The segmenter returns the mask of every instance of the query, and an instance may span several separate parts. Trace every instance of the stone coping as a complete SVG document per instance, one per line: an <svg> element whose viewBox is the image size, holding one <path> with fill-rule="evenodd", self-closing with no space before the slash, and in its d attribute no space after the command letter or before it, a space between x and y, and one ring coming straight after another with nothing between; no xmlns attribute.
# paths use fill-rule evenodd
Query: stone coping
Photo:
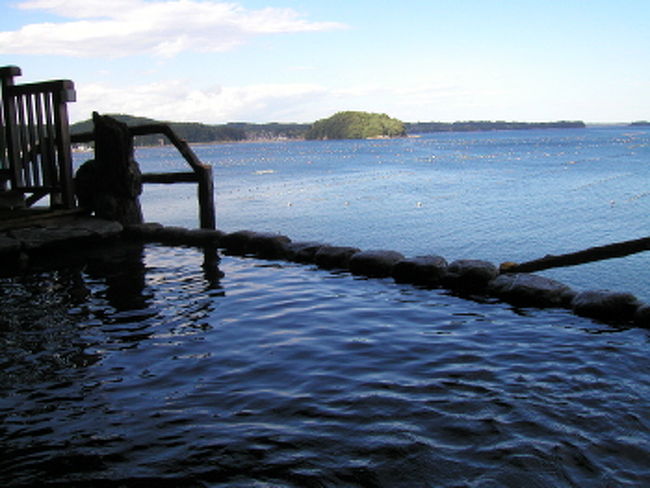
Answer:
<svg viewBox="0 0 650 488"><path fill-rule="evenodd" d="M26 226L0 231L0 256L10 255L19 252L29 253L57 249L61 250L70 249L93 242L121 235L124 227L119 223L86 216L75 216L64 220L55 220L30 226Z"/></svg>
<svg viewBox="0 0 650 488"><path fill-rule="evenodd" d="M391 278L397 282L432 288L441 288L463 297L473 299L493 297L516 306L543 308L550 307L565 308L578 315L613 324L633 324L643 327L650 327L650 306L640 301L633 294L604 290L576 291L562 283L536 274L507 272L512 267L505 263L500 268L487 261L463 259L448 263L444 257L434 255L407 257L392 250L362 250L355 247L333 245L317 242L295 242L285 235L244 230L228 233L216 230L172 227L151 223L123 227L120 223L89 217L77 217L62 224L54 223L0 232L0 260L28 263L30 254L57 251L70 251L112 238L120 237L144 242L218 248L231 255L252 256L264 259L278 259L314 265L324 269L347 270L353 274L370 278Z"/></svg>
<svg viewBox="0 0 650 488"><path fill-rule="evenodd" d="M316 242L295 242L285 235L244 230L228 233L217 230L190 230L178 227L167 227L157 224L144 224L126 227L124 236L145 241L176 245L207 246L223 249L226 254L257 257L264 259L278 259L314 265L324 269L349 270L352 274L373 278L391 278L398 282L433 288L441 288L466 298L475 298L493 297L516 306L542 308L554 307L568 309L577 315L612 324L635 325L642 327L650 327L650 306L640 301L632 294L606 290L575 291L563 283L536 274L507 272L513 263L504 263L500 268L487 261L467 259L458 260L448 263L444 257L432 255L407 258L398 252L389 250L362 250L354 247L333 245Z"/></svg>

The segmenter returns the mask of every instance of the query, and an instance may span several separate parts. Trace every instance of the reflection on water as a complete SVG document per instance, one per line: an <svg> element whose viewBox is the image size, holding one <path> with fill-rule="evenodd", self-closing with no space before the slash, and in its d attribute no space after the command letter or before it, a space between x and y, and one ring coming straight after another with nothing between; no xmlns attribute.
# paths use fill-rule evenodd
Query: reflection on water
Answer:
<svg viewBox="0 0 650 488"><path fill-rule="evenodd" d="M650 381L645 373L650 366L648 330L618 329L579 318L561 310L514 309L501 303L477 303L384 280L368 280L294 264L224 256L219 262L214 251L136 245L88 256L55 271L47 269L0 281L0 481L3 486L128 486L439 486L443 487L596 486L643 486L650 483Z"/></svg>

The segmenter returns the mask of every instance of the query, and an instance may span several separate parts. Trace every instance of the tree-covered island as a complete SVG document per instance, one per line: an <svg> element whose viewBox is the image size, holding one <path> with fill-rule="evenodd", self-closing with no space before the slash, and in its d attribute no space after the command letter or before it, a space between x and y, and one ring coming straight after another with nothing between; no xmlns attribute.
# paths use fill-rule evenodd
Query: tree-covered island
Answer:
<svg viewBox="0 0 650 488"><path fill-rule="evenodd" d="M400 137L406 135L405 125L402 121L392 118L385 114L372 113L356 111L339 112L330 117L316 121L305 134L305 139L309 140L342 139L361 139L385 137Z"/></svg>

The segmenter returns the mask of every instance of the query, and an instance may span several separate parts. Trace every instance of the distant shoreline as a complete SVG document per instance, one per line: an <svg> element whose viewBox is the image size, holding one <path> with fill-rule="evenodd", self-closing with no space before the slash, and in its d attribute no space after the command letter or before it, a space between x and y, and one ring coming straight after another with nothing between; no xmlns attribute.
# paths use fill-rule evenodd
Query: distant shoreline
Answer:
<svg viewBox="0 0 650 488"><path fill-rule="evenodd" d="M495 121L461 121L452 123L436 122L427 122L405 123L407 134L420 133L443 132L479 132L501 130L520 130L543 129L566 128L586 128L584 121L566 121L544 122L517 122Z"/></svg>
<svg viewBox="0 0 650 488"><path fill-rule="evenodd" d="M150 119L125 115L112 115L116 118L130 125L138 125L156 123L164 123L170 125L180 138L192 144L218 144L238 142L276 142L305 140L304 135L312 125L308 123L232 123L217 125L197 123L160 122ZM509 130L568 129L575 129L592 127L647 127L648 122L620 123L594 123L587 124L582 121L526 122L490 121L459 121L455 122L405 122L406 135L411 137L429 133L483 132ZM135 145L139 147L157 147L168 143L162 136L139 136L135 138ZM92 131L92 121L83 121L71 125L71 133Z"/></svg>

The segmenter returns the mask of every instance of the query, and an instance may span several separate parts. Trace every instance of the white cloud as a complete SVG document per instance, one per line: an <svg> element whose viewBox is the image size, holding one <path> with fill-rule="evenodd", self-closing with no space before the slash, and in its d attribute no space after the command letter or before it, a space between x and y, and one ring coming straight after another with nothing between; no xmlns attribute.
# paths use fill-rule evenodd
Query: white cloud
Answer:
<svg viewBox="0 0 650 488"><path fill-rule="evenodd" d="M77 102L69 105L70 115L73 122L90 118L92 111L103 113L125 113L153 118L159 120L188 121L198 121L208 123L222 123L234 121L304 121L303 106L323 99L327 93L325 89L317 85L303 84L261 84L242 86L218 86L207 89L199 89L189 86L187 82L181 79L148 84L120 87L103 84L84 84L77 87Z"/></svg>
<svg viewBox="0 0 650 488"><path fill-rule="evenodd" d="M41 10L49 12L62 17L81 18L92 18L109 17L116 13L123 12L129 9L143 4L142 0L112 0L108 2L104 0L29 0L18 3L18 8L25 10Z"/></svg>
<svg viewBox="0 0 650 488"><path fill-rule="evenodd" d="M69 106L72 122L88 119L93 111L104 113L123 113L163 120L200 122L215 124L237 121L258 122L311 122L342 110L366 110L376 112L384 112L407 121L428 120L440 120L451 121L466 118L476 118L492 109L476 102L488 95L497 96L493 93L472 91L466 87L429 84L394 87L383 87L379 85L362 85L349 87L344 90L325 87L319 84L302 83L231 85L198 88L189 80L168 80L153 83L124 86L105 83L83 83L77 85L77 101ZM488 113L484 118L491 118Z"/></svg>
<svg viewBox="0 0 650 488"><path fill-rule="evenodd" d="M475 119L525 119L525 115L516 111L516 106L509 102L514 96L512 92L492 87L473 87L462 83L424 82L405 83L398 86L383 86L379 84L362 84L349 86L344 89L326 86L320 83L281 83L199 86L191 79L177 79L147 83L120 85L118 81L95 83L82 82L77 84L77 102L68 105L72 122L88 119L93 111L104 113L123 113L163 120L199 122L215 124L239 121L254 122L311 122L343 110L362 110L385 113L406 121L449 121ZM541 113L537 111L535 116L538 120L565 118L558 115Z"/></svg>
<svg viewBox="0 0 650 488"><path fill-rule="evenodd" d="M18 6L23 9L43 10L66 19L76 20L25 25L20 30L0 32L0 54L41 54L83 57L120 57L136 54L152 54L160 56L173 56L183 51L216 52L228 50L254 36L279 33L321 31L343 28L342 24L331 22L314 22L303 19L294 10L284 8L246 9L237 4L208 0L171 0L147 2L140 0L33 0L22 2Z"/></svg>

